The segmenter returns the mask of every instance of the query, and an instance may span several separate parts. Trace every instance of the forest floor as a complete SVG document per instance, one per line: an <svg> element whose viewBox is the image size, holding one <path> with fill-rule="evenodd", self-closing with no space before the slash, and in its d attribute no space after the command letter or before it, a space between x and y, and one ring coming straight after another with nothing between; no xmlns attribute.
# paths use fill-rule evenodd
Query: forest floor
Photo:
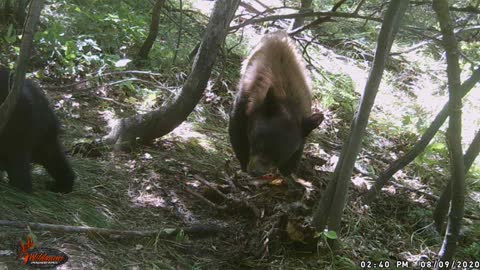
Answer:
<svg viewBox="0 0 480 270"><path fill-rule="evenodd" d="M136 111L135 102L145 97L135 96L132 103L124 102L133 99L126 92L114 91L109 87L99 87L92 90L82 90L82 84L67 90L47 91L64 127L64 140L77 176L74 192L64 195L47 192L44 184L51 179L41 167L34 168L34 193L29 195L14 191L4 181L0 183L0 219L17 221L141 231L150 230L186 229L169 237L161 234L143 237L132 237L125 233L105 234L31 230L36 246L57 248L69 255L69 261L58 269L350 269L360 268L360 261L389 262L393 268L396 262L407 262L412 270L419 262L435 260L443 238L433 228L431 214L438 192L431 183L443 177L447 173L431 167L420 175L416 168L408 168L396 175L397 181L388 185L376 201L368 206L362 204L359 197L377 173L404 151L411 142L401 136L383 137L378 122L385 126L390 124L380 120L396 116L391 104L393 89L381 92L364 148L359 158L343 219L340 248L332 254L322 238L314 238L315 233L310 226L311 214L330 178L341 148L342 136L348 132L348 122L342 120L334 110L324 109L327 119L310 137L298 174L298 181L303 187L301 194L290 194L283 178L275 177L268 179L253 179L239 173L239 166L230 147L227 131L227 113L231 100L230 96L210 89L187 121L170 134L148 146L140 146L128 153L113 153L109 147L102 145L99 139L108 133L108 121L113 114L127 116ZM466 260L479 259L478 249L473 248L479 233L479 197L478 192L471 192L467 200L467 217L458 256ZM13 245L29 231L3 226L0 232L0 269L23 269L13 254ZM351 74L346 70L333 71L334 67L346 67L348 63L325 58L318 67L350 76L360 90L367 71L352 64ZM411 107L418 106L417 99L407 94L393 100L410 103Z"/></svg>

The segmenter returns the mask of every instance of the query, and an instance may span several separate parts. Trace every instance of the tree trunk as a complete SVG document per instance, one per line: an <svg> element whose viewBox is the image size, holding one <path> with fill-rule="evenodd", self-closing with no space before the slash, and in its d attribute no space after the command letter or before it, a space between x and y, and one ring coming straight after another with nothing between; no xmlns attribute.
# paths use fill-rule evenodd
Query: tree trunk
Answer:
<svg viewBox="0 0 480 270"><path fill-rule="evenodd" d="M440 234L444 233L444 222L449 210L452 192L452 186L449 180L438 201L436 207L433 213L433 217L436 229ZM465 174L467 174L474 161L478 155L480 151L480 131L478 131L474 138L472 142L465 153L464 158Z"/></svg>
<svg viewBox="0 0 480 270"><path fill-rule="evenodd" d="M165 1L166 0L157 0L152 10L152 18L149 30L149 33L140 50L138 54L139 59L147 59L150 51L156 39L158 34L160 15L160 11L164 5Z"/></svg>
<svg viewBox="0 0 480 270"><path fill-rule="evenodd" d="M170 132L184 121L193 110L200 99L206 86L218 52L225 39L229 25L238 6L240 0L226 0L222 1L216 1L207 29L193 64L193 68L181 91L170 104L165 105L156 111L119 120L108 135L105 138L107 143L114 143L117 150L124 149L134 143L138 137L143 142L147 142L151 140L162 136Z"/></svg>
<svg viewBox="0 0 480 270"><path fill-rule="evenodd" d="M392 0L389 5L380 32L373 66L362 96L359 109L354 118L351 125L351 132L345 144L343 145L340 157L334 172L333 178L329 183L327 190L323 195L314 214L313 224L317 231L323 231L328 221L328 230L340 232L340 225L341 217L347 197L348 186L356 159L361 147L362 139L377 92L394 38L398 30L401 19L408 5L409 1L401 0Z"/></svg>
<svg viewBox="0 0 480 270"><path fill-rule="evenodd" d="M301 0L301 7L299 12L300 14L312 11L311 8L312 0ZM292 22L291 30L294 30L301 26L303 26L305 19L305 17L301 17L294 19L293 24Z"/></svg>
<svg viewBox="0 0 480 270"><path fill-rule="evenodd" d="M44 0L38 0L32 2L22 36L19 55L16 61L16 67L12 85L10 89L11 89L7 97L0 106L0 133L1 133L15 107L23 87L26 72L33 44L33 38L36 26L39 20L40 14L44 4Z"/></svg>
<svg viewBox="0 0 480 270"><path fill-rule="evenodd" d="M363 202L367 204L372 202L383 187L391 178L396 172L402 169L414 160L418 155L422 153L448 117L449 113L449 102L447 102L424 133L421 138L412 148L412 149L394 162L385 170L384 170L376 180L374 185L364 196ZM480 68L477 68L473 73L470 78L465 81L459 88L462 97L466 95L475 85L480 79Z"/></svg>
<svg viewBox="0 0 480 270"><path fill-rule="evenodd" d="M447 132L448 149L450 154L451 178L451 204L447 226L447 230L439 255L441 261L451 261L455 252L464 212L465 180L465 173L464 160L462 150L461 138L462 96L460 86L460 81L459 52L457 43L453 29L453 23L450 16L448 2L447 0L433 0L433 7L438 19L443 37L442 41L446 52L449 99L449 126Z"/></svg>
<svg viewBox="0 0 480 270"><path fill-rule="evenodd" d="M22 28L25 21L26 13L26 9L29 1L27 0L17 0L17 3L15 15L16 18L17 28Z"/></svg>
<svg viewBox="0 0 480 270"><path fill-rule="evenodd" d="M306 25L304 25L304 16L297 17L292 25L291 30L290 32L289 30L289 35L293 36L308 29L310 29L321 24L326 22L331 21L332 16L328 15L326 16L322 16L318 18L312 22ZM344 4L347 0L340 0L332 7L331 12L333 13ZM302 8L298 14L300 15L304 13L310 13L312 9L308 8L309 9L303 9L304 1L302 1ZM312 1L309 2L311 3L306 3L310 7Z"/></svg>

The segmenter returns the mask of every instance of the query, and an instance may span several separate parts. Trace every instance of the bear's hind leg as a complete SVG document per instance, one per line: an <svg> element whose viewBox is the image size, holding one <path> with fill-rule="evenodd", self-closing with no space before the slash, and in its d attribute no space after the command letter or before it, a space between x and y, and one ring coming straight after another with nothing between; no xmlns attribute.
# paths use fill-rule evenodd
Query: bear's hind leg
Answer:
<svg viewBox="0 0 480 270"><path fill-rule="evenodd" d="M31 157L30 153L22 150L18 150L15 154L10 155L8 159L6 169L10 183L10 184L23 191L29 193L33 192L32 191L31 163Z"/></svg>
<svg viewBox="0 0 480 270"><path fill-rule="evenodd" d="M50 189L55 192L68 193L72 191L74 182L75 175L71 166L67 159L62 147L57 137L50 140L50 142L46 143L42 146L42 150L37 158L37 162L44 166L47 171L55 180L55 184Z"/></svg>

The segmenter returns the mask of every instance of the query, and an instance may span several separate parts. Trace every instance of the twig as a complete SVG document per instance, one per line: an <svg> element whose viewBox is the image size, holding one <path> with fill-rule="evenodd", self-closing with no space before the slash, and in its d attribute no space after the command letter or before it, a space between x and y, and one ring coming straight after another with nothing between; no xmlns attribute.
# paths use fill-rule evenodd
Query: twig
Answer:
<svg viewBox="0 0 480 270"><path fill-rule="evenodd" d="M236 198L229 197L215 187L215 185L209 182L200 176L196 175L195 179L199 181L211 189L226 201L226 205L220 206L212 202L201 195L187 188L186 190L193 195L205 202L209 205L216 209L223 210L235 209L239 209L246 208L258 218L260 212L255 206L244 200L240 200Z"/></svg>
<svg viewBox="0 0 480 270"><path fill-rule="evenodd" d="M268 6L262 2L258 0L255 0L255 2L256 2L263 7L263 8L268 9Z"/></svg>
<svg viewBox="0 0 480 270"><path fill-rule="evenodd" d="M267 13L272 14L270 13L274 13L274 11L282 9L285 9L285 7L272 7L274 8L269 8L265 10L258 14L253 15L251 18L245 20L240 27L236 28L234 27L230 27L229 29L229 33L232 33L236 31L244 26L255 23L255 19L256 21L258 17L259 18ZM236 15L233 20L241 18L244 14L242 13L243 14ZM241 24L238 24L236 25L241 25Z"/></svg>
<svg viewBox="0 0 480 270"><path fill-rule="evenodd" d="M71 88L79 84L80 84L97 79L108 76L112 75L133 74L137 74L153 76L164 76L163 74L146 71L130 70L126 71L119 71L106 73L97 75L90 78L84 79L74 83L66 85L59 86L55 86L43 87L44 89L53 91L66 88Z"/></svg>
<svg viewBox="0 0 480 270"><path fill-rule="evenodd" d="M214 184L211 183L206 180L202 177L198 175L195 175L194 178L202 183L207 186L214 191L225 200L229 200L228 196L227 196L222 192L215 187Z"/></svg>
<svg viewBox="0 0 480 270"><path fill-rule="evenodd" d="M189 188L186 187L185 190L186 191L192 195L199 199L211 207L217 209L217 210L221 210L223 211L227 209L225 205L221 206L214 203L209 200L200 194L194 191Z"/></svg>
<svg viewBox="0 0 480 270"><path fill-rule="evenodd" d="M398 188L405 189L405 190L417 193L421 195L423 195L429 199L435 201L439 199L439 197L435 195L431 194L428 193L415 188L413 188L406 186L400 184L396 182L391 182L393 186L394 186Z"/></svg>

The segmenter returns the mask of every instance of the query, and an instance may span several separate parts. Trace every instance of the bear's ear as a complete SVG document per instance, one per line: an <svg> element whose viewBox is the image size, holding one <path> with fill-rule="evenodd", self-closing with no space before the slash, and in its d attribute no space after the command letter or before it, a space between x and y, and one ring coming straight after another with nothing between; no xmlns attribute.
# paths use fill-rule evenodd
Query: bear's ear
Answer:
<svg viewBox="0 0 480 270"><path fill-rule="evenodd" d="M324 117L323 113L315 113L310 116L303 119L302 125L302 129L304 136L306 136L310 134L312 130L316 128L321 124L324 119Z"/></svg>

